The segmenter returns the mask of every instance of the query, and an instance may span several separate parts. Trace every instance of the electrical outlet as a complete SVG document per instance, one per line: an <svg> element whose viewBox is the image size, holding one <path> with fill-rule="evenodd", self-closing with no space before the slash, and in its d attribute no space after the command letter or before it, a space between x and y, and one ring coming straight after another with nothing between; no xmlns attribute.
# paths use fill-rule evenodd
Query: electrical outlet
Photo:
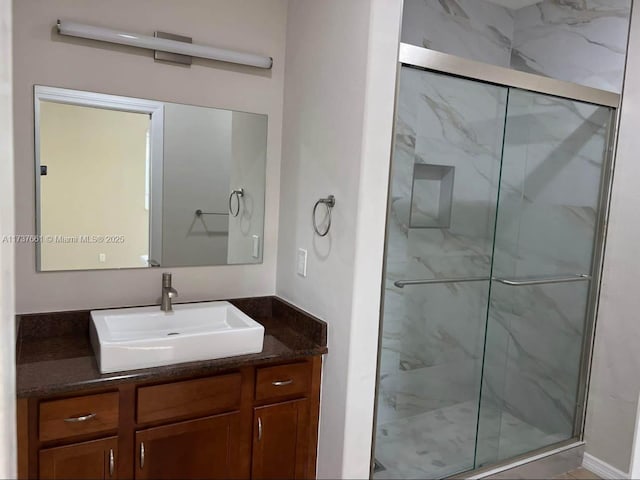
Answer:
<svg viewBox="0 0 640 480"><path fill-rule="evenodd" d="M106 261L106 254L104 253L100 253L99 256L99 262L101 263L105 263Z"/></svg>
<svg viewBox="0 0 640 480"><path fill-rule="evenodd" d="M297 274L305 278L307 274L307 250L300 248L298 249L297 264Z"/></svg>

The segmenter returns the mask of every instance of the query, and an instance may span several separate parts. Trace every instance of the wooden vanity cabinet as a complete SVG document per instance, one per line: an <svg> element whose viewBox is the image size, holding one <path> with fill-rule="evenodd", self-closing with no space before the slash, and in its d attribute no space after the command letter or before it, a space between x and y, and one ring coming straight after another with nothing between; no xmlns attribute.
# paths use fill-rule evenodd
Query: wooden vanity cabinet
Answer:
<svg viewBox="0 0 640 480"><path fill-rule="evenodd" d="M223 479L238 478L240 470L238 453L241 439L239 413L235 412L206 418L182 422L143 430L136 432L136 458L135 479Z"/></svg>
<svg viewBox="0 0 640 480"><path fill-rule="evenodd" d="M109 390L50 398L20 399L18 403L18 436L19 478L62 479L291 479L315 478L321 366L321 356L316 356L289 363L256 367L250 366L211 376L150 383L125 383Z"/></svg>
<svg viewBox="0 0 640 480"><path fill-rule="evenodd" d="M59 447L44 449L39 451L40 473L39 478L46 480L96 480L116 478L115 467L118 455L117 440L116 436L109 438L85 442Z"/></svg>
<svg viewBox="0 0 640 480"><path fill-rule="evenodd" d="M306 473L308 428L308 399L300 399L292 401L258 407L254 409L254 419L256 427L253 436L252 479L288 479L305 478Z"/></svg>

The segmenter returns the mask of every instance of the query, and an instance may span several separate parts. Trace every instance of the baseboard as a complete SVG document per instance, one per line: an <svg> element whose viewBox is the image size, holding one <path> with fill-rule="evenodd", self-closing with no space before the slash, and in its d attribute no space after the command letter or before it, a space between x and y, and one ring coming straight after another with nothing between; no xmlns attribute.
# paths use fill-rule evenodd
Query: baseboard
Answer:
<svg viewBox="0 0 640 480"><path fill-rule="evenodd" d="M583 467L597 475L603 479L610 480L626 479L630 478L628 473L623 472L607 463L587 453L584 453L583 460Z"/></svg>

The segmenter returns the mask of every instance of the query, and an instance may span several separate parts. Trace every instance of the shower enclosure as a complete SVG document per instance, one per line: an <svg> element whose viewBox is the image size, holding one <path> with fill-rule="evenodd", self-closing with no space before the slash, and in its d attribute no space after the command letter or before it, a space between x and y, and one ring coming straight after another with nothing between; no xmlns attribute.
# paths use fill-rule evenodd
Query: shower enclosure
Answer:
<svg viewBox="0 0 640 480"><path fill-rule="evenodd" d="M584 401L608 193L610 149L619 95L493 66L487 66L402 43L401 48L387 230L375 437L373 478L441 478L503 462L520 455L581 438Z"/></svg>

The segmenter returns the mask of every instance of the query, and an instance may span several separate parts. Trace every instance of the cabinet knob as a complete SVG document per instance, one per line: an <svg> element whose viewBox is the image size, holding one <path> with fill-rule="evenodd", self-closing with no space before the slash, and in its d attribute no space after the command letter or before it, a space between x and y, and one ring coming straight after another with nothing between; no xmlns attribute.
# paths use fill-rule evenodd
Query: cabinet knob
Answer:
<svg viewBox="0 0 640 480"><path fill-rule="evenodd" d="M113 449L110 449L109 454L109 475L112 477L114 473L115 465L115 461Z"/></svg>

